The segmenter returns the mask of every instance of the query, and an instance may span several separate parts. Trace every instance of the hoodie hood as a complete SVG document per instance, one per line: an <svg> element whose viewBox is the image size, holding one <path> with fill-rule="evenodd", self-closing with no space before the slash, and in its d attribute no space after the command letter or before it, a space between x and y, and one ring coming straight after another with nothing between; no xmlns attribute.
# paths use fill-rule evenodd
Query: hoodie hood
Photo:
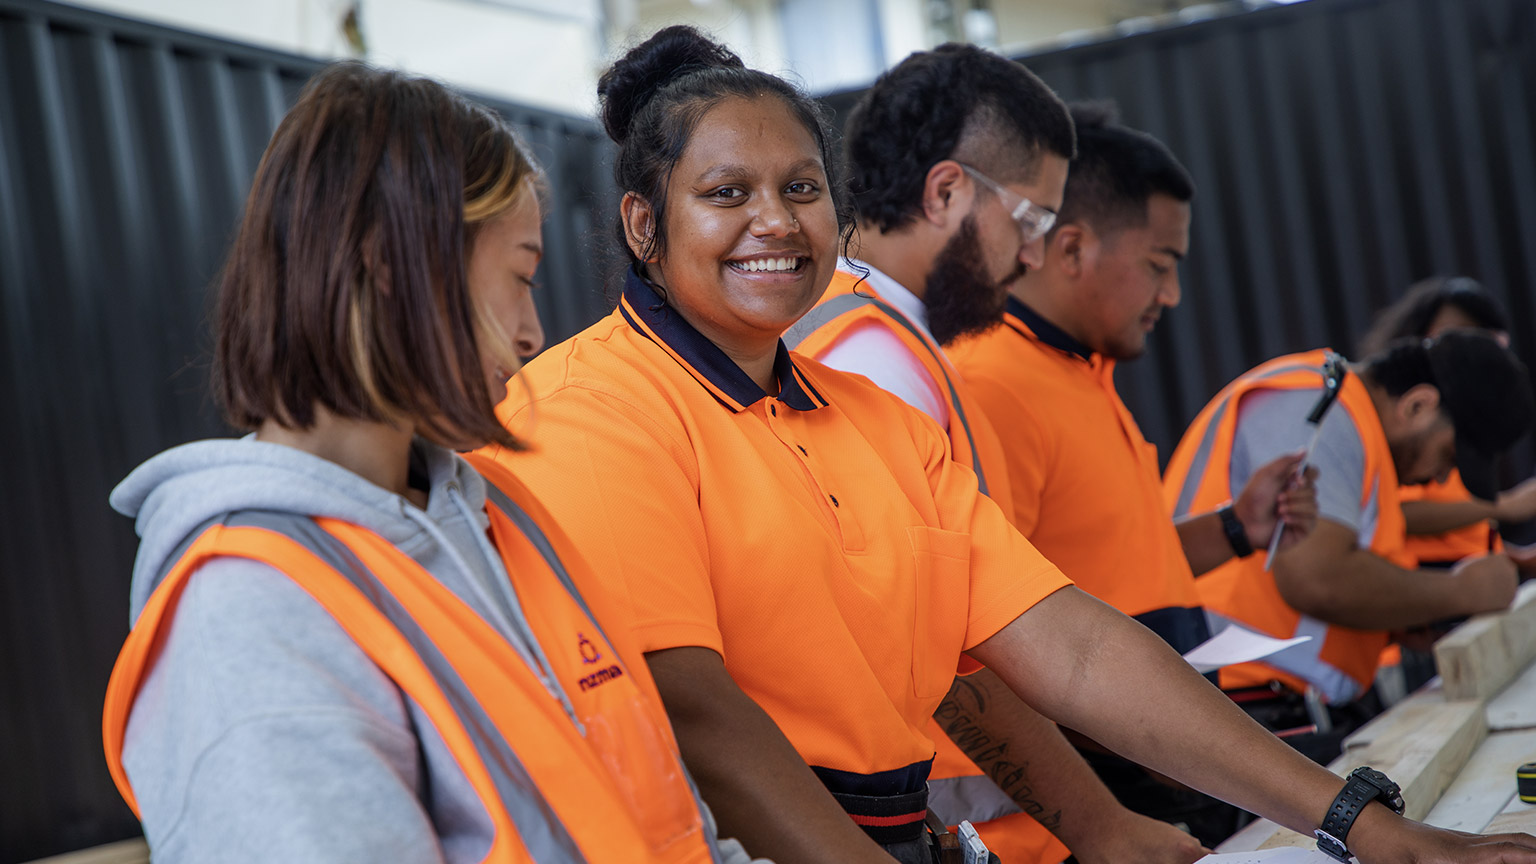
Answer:
<svg viewBox="0 0 1536 864"><path fill-rule="evenodd" d="M131 620L136 620L157 580L196 529L210 521L236 511L255 510L334 518L370 529L408 554L435 540L407 512L414 504L329 460L283 445L258 441L249 436L237 440L225 439L194 442L165 451L137 467L110 493L111 507L134 520L141 541L134 566L130 600ZM445 493L453 493L484 519L485 481L466 463L451 452L418 439L413 443L412 462L423 469L428 481L428 518L457 507Z"/></svg>

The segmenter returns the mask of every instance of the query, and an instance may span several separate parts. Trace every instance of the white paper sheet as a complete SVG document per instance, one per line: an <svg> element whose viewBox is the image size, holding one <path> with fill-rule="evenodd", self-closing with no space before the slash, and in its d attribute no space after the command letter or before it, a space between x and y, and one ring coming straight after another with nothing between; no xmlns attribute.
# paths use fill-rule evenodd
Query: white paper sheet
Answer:
<svg viewBox="0 0 1536 864"><path fill-rule="evenodd" d="M1220 633L1184 654L1184 658L1201 673L1211 672L1224 666L1259 660L1284 649L1310 640L1312 636L1302 636L1289 639L1278 639L1254 632L1237 624L1230 624Z"/></svg>
<svg viewBox="0 0 1536 864"><path fill-rule="evenodd" d="M1228 853L1214 853L1199 860L1196 864L1337 864L1336 860L1317 850L1309 848L1291 847L1248 852Z"/></svg>

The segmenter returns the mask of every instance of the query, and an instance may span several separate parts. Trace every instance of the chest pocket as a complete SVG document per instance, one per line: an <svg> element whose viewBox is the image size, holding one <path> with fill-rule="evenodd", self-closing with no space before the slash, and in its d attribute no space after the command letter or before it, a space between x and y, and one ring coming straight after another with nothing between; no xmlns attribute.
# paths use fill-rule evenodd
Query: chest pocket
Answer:
<svg viewBox="0 0 1536 864"><path fill-rule="evenodd" d="M921 699L937 699L947 693L954 679L969 620L970 562L971 539L969 534L928 527L908 527L907 535L912 551L916 584L914 594L912 684L914 695Z"/></svg>

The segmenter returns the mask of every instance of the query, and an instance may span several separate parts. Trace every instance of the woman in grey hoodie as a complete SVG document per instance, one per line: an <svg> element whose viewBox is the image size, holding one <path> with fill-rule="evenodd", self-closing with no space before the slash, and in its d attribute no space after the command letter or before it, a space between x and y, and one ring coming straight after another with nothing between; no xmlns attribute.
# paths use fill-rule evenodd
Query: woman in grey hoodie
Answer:
<svg viewBox="0 0 1536 864"><path fill-rule="evenodd" d="M452 451L490 443L521 448L492 412L521 356L537 353L543 340L529 291L541 255L539 171L504 121L435 83L341 63L313 78L268 145L219 288L215 386L228 419L253 435L177 446L140 466L112 493L112 506L135 520L142 540L133 574L131 612L135 624L109 684L104 724L106 751L119 789L140 815L156 861L719 861L722 853L680 761L652 682L620 633L604 633L601 597L581 597L571 584L583 563L518 480L491 465L493 484Z"/></svg>

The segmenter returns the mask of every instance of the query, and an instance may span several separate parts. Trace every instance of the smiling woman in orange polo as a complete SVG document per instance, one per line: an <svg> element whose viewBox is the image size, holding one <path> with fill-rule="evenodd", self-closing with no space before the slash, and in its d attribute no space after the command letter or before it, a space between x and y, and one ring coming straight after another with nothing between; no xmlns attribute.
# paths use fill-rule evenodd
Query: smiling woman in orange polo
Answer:
<svg viewBox="0 0 1536 864"><path fill-rule="evenodd" d="M952 683L962 652L987 639L1068 580L1010 527L998 507L978 492L975 476L950 459L946 436L931 420L873 385L788 353L778 337L823 291L837 262L838 219L825 169L825 143L801 115L807 98L769 76L738 69L722 72L732 91L705 114L673 172L664 221L637 195L624 199L627 239L638 260L613 314L528 364L527 393L500 406L504 423L532 425L537 453L496 453L550 507L623 605L639 645L652 661L677 649L703 649L794 748L787 756L807 764L854 820L831 808L859 850L859 827L879 842L902 842L922 829L925 783L935 748L924 727ZM774 811L724 803L717 816L763 834L788 835ZM675 725L685 726L675 693L662 686ZM691 764L707 798L717 781ZM749 846L756 855L778 855L770 839Z"/></svg>

